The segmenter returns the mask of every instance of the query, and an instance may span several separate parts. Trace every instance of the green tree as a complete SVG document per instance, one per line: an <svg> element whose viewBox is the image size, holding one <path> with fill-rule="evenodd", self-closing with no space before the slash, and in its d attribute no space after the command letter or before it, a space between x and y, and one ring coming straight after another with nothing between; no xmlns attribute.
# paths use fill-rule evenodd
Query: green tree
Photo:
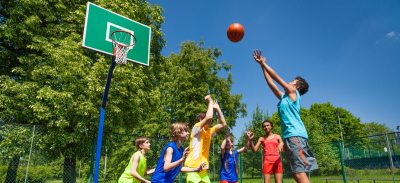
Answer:
<svg viewBox="0 0 400 183"><path fill-rule="evenodd" d="M262 158L262 149L260 149L255 153L253 153L251 149L248 149L246 153L242 153L241 155L245 161L242 162L243 168L245 170L246 176L252 176L250 177L258 176L262 175L261 169L262 165L262 161L259 160ZM253 144L257 142L258 138L265 135L265 133L262 127L262 122L267 119L271 119L271 117L266 113L262 111L258 105L253 112L252 114L252 118L249 125L246 129L252 131L254 134ZM242 147L246 142L246 132L244 132L240 139L239 147ZM274 133L280 133L279 128L278 131L275 127L276 122L273 122L274 126Z"/></svg>
<svg viewBox="0 0 400 183"><path fill-rule="evenodd" d="M360 119L356 117L349 111L343 108L338 107L334 107L330 102L326 103L318 104L316 103L311 105L309 111L322 126L323 133L329 141L341 140L341 132L344 139L350 139L356 137L362 137L366 135L366 133L363 128L363 126ZM340 120L340 126L339 123L339 118Z"/></svg>
<svg viewBox="0 0 400 183"><path fill-rule="evenodd" d="M5 159L10 159L8 166L7 174L5 178L5 182L16 182L17 174L17 170L20 163L20 158L25 156L29 152L29 148L28 144L30 143L32 135L30 134L32 133L30 128L25 126L19 125L6 125L0 123L0 160Z"/></svg>
<svg viewBox="0 0 400 183"><path fill-rule="evenodd" d="M369 123L364 123L363 125L364 129L367 133L368 137L369 135L382 134L391 132L391 131L386 125L375 122L367 122Z"/></svg>
<svg viewBox="0 0 400 183"><path fill-rule="evenodd" d="M47 131L41 142L41 148L46 150L49 159L55 159L61 155L64 157L64 182L75 182L75 170L76 158L88 157L89 151L87 147L91 143L97 132L98 113L108 68L111 58L82 48L81 44L84 22L86 1L74 1L39 0L35 1L2 1L0 8L0 78L1 88L0 119L6 123L36 124L45 126ZM116 68L110 93L105 131L105 136L109 135L114 128L124 128L126 124L146 124L149 114L144 111L151 111L155 105L149 101L158 101L159 94L152 95L151 83L152 75L148 76L143 66L129 65ZM143 0L126 1L118 0L116 1L100 1L94 3L152 27L151 62L157 62L160 57L160 51L164 44L164 40L160 28L163 21L162 9Z"/></svg>
<svg viewBox="0 0 400 183"><path fill-rule="evenodd" d="M301 117L303 121L307 131L308 135L308 141L312 152L313 152L319 166L318 173L322 175L337 174L340 172L340 157L337 147L337 143L332 143L328 136L326 136L324 131L323 126L318 118L309 110L302 108L301 111Z"/></svg>

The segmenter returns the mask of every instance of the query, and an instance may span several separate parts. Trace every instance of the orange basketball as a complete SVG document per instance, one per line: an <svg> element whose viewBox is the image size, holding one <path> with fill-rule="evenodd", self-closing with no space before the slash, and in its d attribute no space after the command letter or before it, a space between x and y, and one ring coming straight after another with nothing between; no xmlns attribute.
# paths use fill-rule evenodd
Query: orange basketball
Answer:
<svg viewBox="0 0 400 183"><path fill-rule="evenodd" d="M235 42L239 42L244 36L244 29L242 25L238 23L234 23L230 25L227 30L227 37L228 37L230 41Z"/></svg>

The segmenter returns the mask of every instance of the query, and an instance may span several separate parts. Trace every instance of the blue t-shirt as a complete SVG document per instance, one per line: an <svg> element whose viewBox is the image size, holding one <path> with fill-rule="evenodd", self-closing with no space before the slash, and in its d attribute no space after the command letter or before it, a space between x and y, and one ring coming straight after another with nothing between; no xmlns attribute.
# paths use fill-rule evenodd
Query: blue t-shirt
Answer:
<svg viewBox="0 0 400 183"><path fill-rule="evenodd" d="M220 181L225 180L229 182L237 182L238 180L238 176L236 171L236 167L238 164L238 151L236 150L235 149L231 155L229 152L229 150L225 150L224 155L224 156L221 160L220 177Z"/></svg>
<svg viewBox="0 0 400 183"><path fill-rule="evenodd" d="M164 158L167 148L170 147L173 149L172 159L171 162L174 162L182 158L184 150L182 146L179 150L176 144L176 143L172 141L167 144L162 151L159 158L154 172L151 178L151 182L154 183L173 183L176 176L177 176L181 169L182 165L182 163L180 164L176 167L172 169L167 172L164 171Z"/></svg>
<svg viewBox="0 0 400 183"><path fill-rule="evenodd" d="M301 108L300 104L301 100L300 95L296 89L297 100L293 102L290 98L285 92L285 94L281 96L281 99L278 104L278 113L280 117L282 129L283 138L287 138L295 136L299 136L308 139L308 137L307 132L303 123L300 117L300 108Z"/></svg>

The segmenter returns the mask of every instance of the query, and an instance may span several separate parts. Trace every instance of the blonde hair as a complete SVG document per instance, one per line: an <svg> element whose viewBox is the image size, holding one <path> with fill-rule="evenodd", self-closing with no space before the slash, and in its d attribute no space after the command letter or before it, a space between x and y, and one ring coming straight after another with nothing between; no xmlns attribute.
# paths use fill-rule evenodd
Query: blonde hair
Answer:
<svg viewBox="0 0 400 183"><path fill-rule="evenodd" d="M186 123L178 122L171 124L170 128L170 132L172 140L175 141L176 141L178 137L182 132L187 131L188 131L188 127Z"/></svg>
<svg viewBox="0 0 400 183"><path fill-rule="evenodd" d="M146 137L138 137L135 141L135 146L139 149L141 149L140 146L141 145L147 141L150 140Z"/></svg>

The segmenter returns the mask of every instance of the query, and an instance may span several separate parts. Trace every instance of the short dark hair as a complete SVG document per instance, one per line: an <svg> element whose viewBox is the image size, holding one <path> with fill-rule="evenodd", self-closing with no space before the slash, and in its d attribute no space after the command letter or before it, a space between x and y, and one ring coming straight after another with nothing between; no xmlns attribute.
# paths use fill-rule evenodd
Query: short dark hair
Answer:
<svg viewBox="0 0 400 183"><path fill-rule="evenodd" d="M267 119L263 121L262 124L262 128L264 128L264 123L270 123L270 124L273 129L273 123L269 120Z"/></svg>
<svg viewBox="0 0 400 183"><path fill-rule="evenodd" d="M135 146L139 149L141 149L140 146L141 145L147 141L150 140L146 137L138 137L135 141Z"/></svg>
<svg viewBox="0 0 400 183"><path fill-rule="evenodd" d="M204 119L206 117L206 113L201 113L197 116L197 120L200 121Z"/></svg>
<svg viewBox="0 0 400 183"><path fill-rule="evenodd" d="M302 95L303 95L308 92L309 86L309 85L305 79L300 76L298 76L294 79L297 80L296 85L301 96Z"/></svg>

